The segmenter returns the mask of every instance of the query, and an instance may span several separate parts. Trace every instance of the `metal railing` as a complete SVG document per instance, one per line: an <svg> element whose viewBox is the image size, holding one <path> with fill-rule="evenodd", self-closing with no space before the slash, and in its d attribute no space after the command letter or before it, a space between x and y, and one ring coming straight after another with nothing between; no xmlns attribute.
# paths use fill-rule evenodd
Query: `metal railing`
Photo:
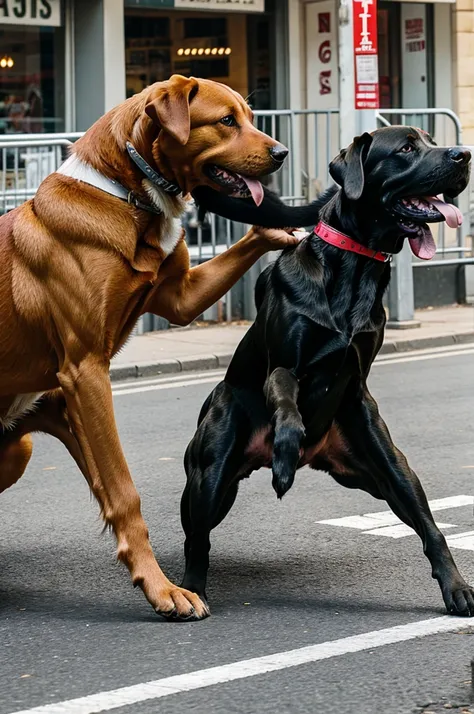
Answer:
<svg viewBox="0 0 474 714"><path fill-rule="evenodd" d="M472 203L471 199L474 183L471 178L470 184L457 200L458 205L463 215L463 225L457 229L451 229L443 223L430 225L437 247L436 260L421 261L411 255L408 245L405 245L401 253L395 257L388 296L390 324L395 327L402 323L416 325L415 316L413 268L448 266L452 265L461 267L466 264L474 263L474 257L471 230ZM416 126L425 130L432 135L437 144L444 146L455 145L462 145L462 127L459 119L453 111L447 108L400 108L396 109L382 109L376 113L378 123L383 126L389 126L394 123ZM393 120L388 122L387 115Z"/></svg>
<svg viewBox="0 0 474 714"><path fill-rule="evenodd" d="M255 125L290 148L289 158L280 171L268 177L265 183L291 205L297 205L312 200L331 183L327 166L339 150L339 109L323 110L284 110L255 112ZM0 213L7 211L33 196L40 182L50 173L56 170L65 158L67 147L80 137L81 132L33 136L29 134L0 136ZM198 224L195 208L191 202L183 217L192 264L199 264L224 251L244 234L248 226L231 222L211 214L202 225ZM440 145L462 144L462 134L459 119L450 109L395 109L382 109L375 114L379 125L386 126L393 122L416 125L430 132ZM467 190L460 198L460 208L465 217L462 229L456 231L445 227L444 223L433 226L438 249L436 259L429 262L430 266L469 263L474 262L471 238L470 218L474 213L474 199L470 202ZM276 256L272 255L264 258L216 305L205 313L204 319L213 320L238 317L252 319L255 315L253 292L256 278L264 265ZM139 325L139 331L162 328L162 320L146 315ZM414 259L413 266L418 268L427 264ZM397 309L393 309L393 317L397 319Z"/></svg>
<svg viewBox="0 0 474 714"><path fill-rule="evenodd" d="M458 198L456 202L463 215L463 225L457 229L451 229L444 222L439 224L432 224L431 228L437 245L436 258L428 262L419 260L413 257L413 267L417 268L468 263L474 263L473 245L471 240L472 230L471 221L474 214L474 183L471 179L470 185ZM426 130L440 146L462 146L462 127L458 116L450 108L393 108L391 109L381 109L375 114L380 125L389 126L394 124L411 125ZM391 122L386 118L390 116ZM466 147L473 151L472 147Z"/></svg>
<svg viewBox="0 0 474 714"><path fill-rule="evenodd" d="M266 184L286 201L294 205L312 200L329 184L328 164L339 149L339 109L323 110L299 110L255 111L255 123L258 128L274 137L290 149L290 154L284 166L279 172L268 177ZM38 186L47 175L57 170L66 156L68 146L82 136L82 133L57 133L48 135L14 134L0 136L0 213L6 212L34 196ZM211 214L202 225L198 224L195 206L191 203L183 216L183 220L192 264L197 265L224 251L244 234L249 227L234 223ZM212 320L223 319L230 320L236 317L252 319L255 314L253 293L256 277L269 258L263 258L223 299L204 314L204 319ZM146 315L137 328L140 332L163 327L162 320Z"/></svg>
<svg viewBox="0 0 474 714"><path fill-rule="evenodd" d="M34 196L39 185L49 174L57 170L64 159L65 151L71 142L65 138L32 138L30 135L30 139L0 140L0 213L5 213Z"/></svg>

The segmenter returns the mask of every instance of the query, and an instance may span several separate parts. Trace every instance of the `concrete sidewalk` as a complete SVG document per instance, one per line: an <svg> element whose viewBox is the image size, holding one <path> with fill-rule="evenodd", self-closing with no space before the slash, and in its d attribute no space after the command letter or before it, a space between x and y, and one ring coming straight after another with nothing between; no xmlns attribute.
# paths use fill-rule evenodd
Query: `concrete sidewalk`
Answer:
<svg viewBox="0 0 474 714"><path fill-rule="evenodd" d="M111 377L113 381L138 377L197 370L213 369L227 366L237 345L249 328L250 323L239 323L174 329L150 333L132 337L121 353L114 358L111 369ZM474 342L474 306L454 306L452 307L417 311L416 319L422 324L417 328L400 330L387 329L381 353L402 352L417 349L468 342Z"/></svg>

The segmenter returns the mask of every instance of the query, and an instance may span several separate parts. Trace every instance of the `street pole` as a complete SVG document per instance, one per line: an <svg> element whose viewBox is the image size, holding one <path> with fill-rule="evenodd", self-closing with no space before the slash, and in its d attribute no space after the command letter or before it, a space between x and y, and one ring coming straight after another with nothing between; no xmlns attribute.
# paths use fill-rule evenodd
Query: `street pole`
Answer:
<svg viewBox="0 0 474 714"><path fill-rule="evenodd" d="M340 148L346 148L352 141L354 136L377 129L376 110L378 103L378 85L376 94L377 98L375 102L365 100L365 105L372 104L371 108L356 108L357 104L364 106L364 98L367 99L374 88L366 86L364 91L363 82L371 81L355 75L355 54L373 56L373 62L377 61L377 53L376 40L376 25L374 30L376 11L375 3L359 0L339 0L339 50ZM389 294L389 327L404 329L418 326L419 322L414 319L414 295L412 259L409 247L405 246L402 252L394 258ZM355 48L354 27L355 22L358 29L361 24L361 30L357 29L356 46ZM356 96L356 85L362 92ZM378 68L372 64L374 74ZM369 28L369 16L372 21Z"/></svg>
<svg viewBox="0 0 474 714"><path fill-rule="evenodd" d="M346 148L352 141L357 132L355 102L355 82L354 73L352 0L340 0L339 7L339 31L338 35L339 71L340 122L339 127L340 148Z"/></svg>
<svg viewBox="0 0 474 714"><path fill-rule="evenodd" d="M406 329L420 326L420 322L414 319L414 290L412 257L410 248L408 242L405 241L402 251L396 255L392 264L392 272L388 296L389 319L386 326L393 329Z"/></svg>

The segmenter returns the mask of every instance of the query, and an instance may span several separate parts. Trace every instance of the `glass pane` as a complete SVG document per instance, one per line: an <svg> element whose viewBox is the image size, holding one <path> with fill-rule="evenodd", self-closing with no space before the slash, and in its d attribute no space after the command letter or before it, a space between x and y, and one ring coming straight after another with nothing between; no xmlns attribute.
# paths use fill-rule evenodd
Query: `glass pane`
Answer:
<svg viewBox="0 0 474 714"><path fill-rule="evenodd" d="M29 133L56 132L64 130L64 71L63 29L59 28L0 25L0 133Z"/></svg>
<svg viewBox="0 0 474 714"><path fill-rule="evenodd" d="M247 17L241 12L226 15L172 12L166 15L154 12L140 14L130 11L125 14L126 68L127 97L129 97L155 82L165 80L175 73L220 81L231 86L244 96L248 95L248 62L246 37Z"/></svg>

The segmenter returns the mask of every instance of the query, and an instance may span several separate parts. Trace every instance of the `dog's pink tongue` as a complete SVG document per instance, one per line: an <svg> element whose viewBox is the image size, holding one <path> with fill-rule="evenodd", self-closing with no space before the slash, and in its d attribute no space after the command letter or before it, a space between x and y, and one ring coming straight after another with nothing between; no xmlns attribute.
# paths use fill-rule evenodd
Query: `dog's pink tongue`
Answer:
<svg viewBox="0 0 474 714"><path fill-rule="evenodd" d="M448 226L452 228L457 228L463 223L463 216L460 210L454 205L446 203L439 197L428 197L428 199L442 215L443 215Z"/></svg>
<svg viewBox="0 0 474 714"><path fill-rule="evenodd" d="M239 175L242 180L244 181L248 188L256 205L258 206L262 203L264 196L264 192L262 184L258 180Z"/></svg>
<svg viewBox="0 0 474 714"><path fill-rule="evenodd" d="M414 255L423 260L429 260L436 254L436 246L431 232L428 226L421 228L420 233L417 237L409 239L410 246Z"/></svg>

